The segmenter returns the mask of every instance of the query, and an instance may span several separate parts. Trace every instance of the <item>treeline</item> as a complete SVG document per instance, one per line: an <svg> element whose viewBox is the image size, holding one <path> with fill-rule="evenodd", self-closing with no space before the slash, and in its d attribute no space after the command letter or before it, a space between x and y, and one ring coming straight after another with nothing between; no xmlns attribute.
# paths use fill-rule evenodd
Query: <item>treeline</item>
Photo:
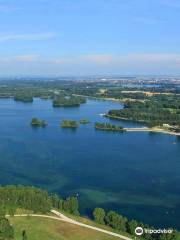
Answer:
<svg viewBox="0 0 180 240"><path fill-rule="evenodd" d="M138 227L140 227L148 229L154 229L154 228L148 225L146 225L140 222L135 221L137 220L132 220L130 221L125 217L121 215L114 211L110 211L106 213L104 209L100 208L95 208L93 212L94 221L100 224L106 225L111 227L116 230L124 232L131 235L131 236L135 236L135 229ZM172 234L148 234L144 233L142 236L142 239L147 240L175 240L180 239L180 235L179 232L175 231L174 230Z"/></svg>
<svg viewBox="0 0 180 240"><path fill-rule="evenodd" d="M139 122L142 122L146 123L149 127L157 126L161 126L165 124L180 126L180 116L179 105L179 101L175 102L174 105L170 102L162 101L153 101L137 102L139 101L133 102L127 101L124 106L124 109L116 110L110 110L107 115L108 117L113 118L128 120Z"/></svg>
<svg viewBox="0 0 180 240"><path fill-rule="evenodd" d="M16 211L17 208L21 208L29 210L31 210L34 212L47 213L53 208L55 208L66 211L72 214L78 215L79 213L79 207L78 200L77 198L73 196L66 199L61 198L57 195L50 195L45 191L34 187L22 186L15 186L14 185L10 186L0 187L0 206L4 208L6 214L14 215Z"/></svg>
<svg viewBox="0 0 180 240"><path fill-rule="evenodd" d="M125 131L123 127L118 125L114 125L109 123L104 123L96 122L95 125L95 129L107 131L112 131L123 132Z"/></svg>
<svg viewBox="0 0 180 240"><path fill-rule="evenodd" d="M15 101L28 102L33 102L33 96L32 95L27 93L26 94L23 92L19 92L21 93L18 93L14 95L14 99Z"/></svg>
<svg viewBox="0 0 180 240"><path fill-rule="evenodd" d="M71 107L80 106L81 104L86 102L86 99L82 97L70 96L56 96L54 100L53 101L53 107Z"/></svg>

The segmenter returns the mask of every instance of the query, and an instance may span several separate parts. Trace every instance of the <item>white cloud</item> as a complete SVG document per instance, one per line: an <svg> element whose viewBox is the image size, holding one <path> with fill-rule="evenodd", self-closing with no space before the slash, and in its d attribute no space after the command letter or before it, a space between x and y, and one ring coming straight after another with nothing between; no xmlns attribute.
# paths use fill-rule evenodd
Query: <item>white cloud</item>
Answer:
<svg viewBox="0 0 180 240"><path fill-rule="evenodd" d="M15 56L5 57L0 57L0 69L1 73L9 73L9 71L20 74L24 73L29 74L74 74L78 75L87 74L180 74L180 54L159 54L155 53L150 54L132 54L116 55L102 54L88 55L69 57L63 57L58 59L54 59L47 57L40 56L37 54L27 54Z"/></svg>
<svg viewBox="0 0 180 240"><path fill-rule="evenodd" d="M4 35L0 34L0 42L10 41L17 40L23 40L27 41L36 40L40 40L49 39L54 37L57 35L54 33L50 33L51 32L47 33L43 33L27 34L14 34Z"/></svg>

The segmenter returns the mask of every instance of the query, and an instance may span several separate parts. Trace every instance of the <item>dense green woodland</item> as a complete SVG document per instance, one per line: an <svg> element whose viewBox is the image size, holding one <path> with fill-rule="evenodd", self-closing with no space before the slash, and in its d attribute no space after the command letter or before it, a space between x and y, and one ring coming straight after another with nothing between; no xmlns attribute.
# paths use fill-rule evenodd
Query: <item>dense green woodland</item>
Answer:
<svg viewBox="0 0 180 240"><path fill-rule="evenodd" d="M10 186L0 187L0 240L7 240L14 239L14 231L8 220L4 215L8 214L13 217L16 212L16 209L19 208L30 210L36 213L42 213L44 214L49 213L52 208L56 208L67 212L75 215L79 215L79 209L78 199L75 197L69 197L65 199L60 198L57 194L52 195L48 195L46 191L33 187L15 186ZM23 230L22 234L27 235Z"/></svg>
<svg viewBox="0 0 180 240"><path fill-rule="evenodd" d="M0 187L0 206L4 206L6 210L6 213L9 213L10 215L15 212L17 208L22 208L36 212L46 213L48 212L54 207L58 209L64 210L70 213L79 215L78 208L78 201L76 197L69 197L65 200L61 198L57 195L50 195L45 191L34 187L14 186L7 186L5 187Z"/></svg>
<svg viewBox="0 0 180 240"><path fill-rule="evenodd" d="M81 105L81 104L86 102L86 99L81 97L69 96L64 96L66 97L60 96L56 97L55 98L53 101L53 107L76 107Z"/></svg>
<svg viewBox="0 0 180 240"><path fill-rule="evenodd" d="M116 110L110 110L107 115L109 117L113 118L117 118L134 121L139 122L143 122L147 124L151 127L154 126L163 126L163 124L167 124L180 127L180 100L176 97L168 97L162 96L160 97L154 97L149 101L140 102L138 101L133 102L131 101L127 101L124 105L124 109Z"/></svg>
<svg viewBox="0 0 180 240"><path fill-rule="evenodd" d="M111 123L102 123L96 122L95 125L95 129L100 130L109 131L120 132L124 132L125 130L122 126L110 124Z"/></svg>

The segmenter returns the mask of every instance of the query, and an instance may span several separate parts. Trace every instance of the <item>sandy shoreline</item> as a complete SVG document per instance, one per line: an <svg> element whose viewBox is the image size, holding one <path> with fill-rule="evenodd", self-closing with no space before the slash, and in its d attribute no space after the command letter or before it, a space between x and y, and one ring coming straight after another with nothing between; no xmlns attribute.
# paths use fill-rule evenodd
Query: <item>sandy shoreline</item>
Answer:
<svg viewBox="0 0 180 240"><path fill-rule="evenodd" d="M141 128L126 128L124 129L128 132L151 132L162 133L176 136L180 136L180 133L178 133L166 130L159 128L149 128L143 127Z"/></svg>

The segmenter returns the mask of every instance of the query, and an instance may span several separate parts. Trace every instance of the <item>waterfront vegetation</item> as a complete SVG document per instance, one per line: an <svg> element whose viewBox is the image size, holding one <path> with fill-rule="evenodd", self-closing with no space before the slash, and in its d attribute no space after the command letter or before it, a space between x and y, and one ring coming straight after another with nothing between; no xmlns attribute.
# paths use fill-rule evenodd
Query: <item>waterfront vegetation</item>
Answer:
<svg viewBox="0 0 180 240"><path fill-rule="evenodd" d="M77 107L81 105L81 104L86 102L86 99L82 97L68 96L57 96L59 97L55 97L55 99L53 101L53 107Z"/></svg>
<svg viewBox="0 0 180 240"><path fill-rule="evenodd" d="M29 217L18 220L12 217L17 213L35 213L46 214L50 213L50 210L54 208L64 212L68 214L74 218L73 215L78 217L79 213L79 205L77 197L72 196L64 199L55 194L50 195L45 191L38 188L25 186L12 186L8 186L0 187L0 239L5 240L15 239L13 238L18 235L25 236L27 237L29 233L32 237L35 233L36 230L41 232L37 234L43 234L42 229L38 229L33 225L36 228L24 228L24 227L34 222L38 225L43 223L45 229L52 225L61 226L61 223L56 224L54 220L34 219L33 217ZM94 221L98 224L102 225L101 229L102 228L109 227L122 234L130 236L134 236L136 227L139 226L143 228L148 228L152 229L152 227L145 225L134 220L130 220L114 211L107 212L101 208L95 208L93 212ZM180 235L176 230L171 234L154 234L150 236L149 234L143 234L142 239L147 240L177 240ZM61 233L62 229L60 227L59 233L54 232L54 227L51 231L52 236L54 234L58 237ZM11 217L9 218L6 217L7 213ZM68 223L63 223L63 224L68 226ZM112 239L107 237L102 239ZM76 229L80 227L78 227L72 227ZM30 233L25 230L26 229L31 232ZM36 235L34 239L38 239ZM73 240L77 238L69 238ZM84 232L89 232L89 229ZM13 222L13 225L9 224ZM27 239L26 237L21 239Z"/></svg>
<svg viewBox="0 0 180 240"><path fill-rule="evenodd" d="M31 122L31 126L36 127L46 127L48 125L47 121L38 119L36 118L32 118Z"/></svg>
<svg viewBox="0 0 180 240"><path fill-rule="evenodd" d="M107 131L123 132L126 130L122 127L122 126L110 124L111 123L104 123L96 122L95 125L95 129Z"/></svg>
<svg viewBox="0 0 180 240"><path fill-rule="evenodd" d="M180 126L180 113L178 107L179 105L175 106L177 105L174 104L173 108L168 105L167 107L161 105L161 102L147 101L143 103L144 102L139 102L135 101L137 102L126 102L124 106L124 109L116 110L110 110L106 116L112 118L128 120L137 122L141 122L145 123L150 127L158 126L162 126L165 124L167 124L171 126Z"/></svg>
<svg viewBox="0 0 180 240"><path fill-rule="evenodd" d="M135 220L129 220L125 217L121 215L114 211L111 211L107 212L102 208L95 208L93 212L93 215L94 221L100 224L112 227L113 229L127 233L134 237L136 237L135 233L135 229L138 227L146 228L149 229L156 229L151 226L149 226L146 224L144 224ZM140 239L149 240L177 240L180 238L180 234L179 232L174 230L172 234L162 234L164 233L158 234L151 234L144 233Z"/></svg>
<svg viewBox="0 0 180 240"><path fill-rule="evenodd" d="M77 198L73 196L72 197L68 197L65 199L59 197L58 195L54 194L50 195L44 190L38 188L25 186L19 186L9 185L11 186L0 187L0 210L1 214L5 215L8 214L12 216L16 213L16 211L18 208L30 210L35 213L40 213L45 214L49 212L53 208L54 208L65 211L71 214L78 215L79 215L79 206Z"/></svg>
<svg viewBox="0 0 180 240"><path fill-rule="evenodd" d="M27 103L30 102L30 103L33 102L33 96L28 94L20 93L19 93L15 95L14 98L15 101L19 101Z"/></svg>
<svg viewBox="0 0 180 240"><path fill-rule="evenodd" d="M61 124L61 127L64 128L71 128L75 129L79 127L79 125L77 121L73 120L63 120Z"/></svg>

